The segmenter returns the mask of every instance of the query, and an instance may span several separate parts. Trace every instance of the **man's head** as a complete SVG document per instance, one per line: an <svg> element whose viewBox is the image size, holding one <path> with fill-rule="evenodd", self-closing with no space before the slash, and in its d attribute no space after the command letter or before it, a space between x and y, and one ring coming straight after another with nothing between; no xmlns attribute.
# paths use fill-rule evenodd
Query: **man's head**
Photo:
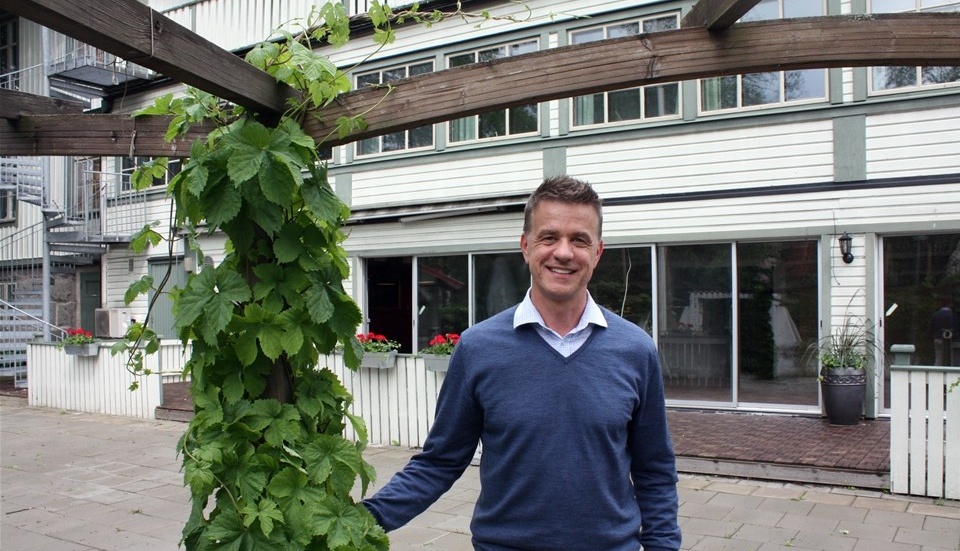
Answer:
<svg viewBox="0 0 960 551"><path fill-rule="evenodd" d="M586 300L586 289L603 249L601 237L601 203L594 190L587 183L568 177L546 179L529 199L525 211L524 231L521 236L521 250L530 269L532 282L531 298L543 315L545 309L581 313Z"/></svg>
<svg viewBox="0 0 960 551"><path fill-rule="evenodd" d="M524 222L523 231L525 235L530 232L533 211L541 201L547 200L556 201L562 203L588 205L596 211L598 223L597 232L598 239L602 234L602 211L601 200L597 194L587 182L568 176L547 177L536 190L531 194L526 203L524 211Z"/></svg>

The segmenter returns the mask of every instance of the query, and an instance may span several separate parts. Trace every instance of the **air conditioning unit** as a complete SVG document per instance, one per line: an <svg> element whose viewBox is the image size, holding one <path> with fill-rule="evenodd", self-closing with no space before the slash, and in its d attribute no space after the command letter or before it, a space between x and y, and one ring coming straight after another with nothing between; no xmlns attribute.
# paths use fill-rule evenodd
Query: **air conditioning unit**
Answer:
<svg viewBox="0 0 960 551"><path fill-rule="evenodd" d="M115 308L95 309L95 325L94 332L96 337L105 338L121 338L125 335L130 323L130 314L129 310Z"/></svg>

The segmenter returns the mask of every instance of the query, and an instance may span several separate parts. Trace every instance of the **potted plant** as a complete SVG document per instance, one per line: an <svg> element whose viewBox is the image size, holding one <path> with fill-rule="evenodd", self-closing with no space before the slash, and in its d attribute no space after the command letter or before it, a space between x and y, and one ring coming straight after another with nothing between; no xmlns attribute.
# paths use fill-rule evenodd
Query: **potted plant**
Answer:
<svg viewBox="0 0 960 551"><path fill-rule="evenodd" d="M66 330L66 335L58 346L64 350L68 355L87 356L94 356L98 354L99 345L91 333L81 328L71 328Z"/></svg>
<svg viewBox="0 0 960 551"><path fill-rule="evenodd" d="M859 422L864 408L867 372L871 364L871 353L877 351L882 352L882 348L877 343L870 323L862 319L848 316L843 325L836 327L832 333L812 344L807 354L816 354L820 368L818 378L820 385L824 411L830 423L840 425L854 425Z"/></svg>
<svg viewBox="0 0 960 551"><path fill-rule="evenodd" d="M458 333L448 333L446 334L438 334L430 340L428 346L419 351L419 355L423 360L427 371L444 372L448 369L450 357L460 337Z"/></svg>
<svg viewBox="0 0 960 551"><path fill-rule="evenodd" d="M358 334L357 338L364 352L361 362L360 367L376 369L386 369L395 367L396 362L397 352L400 346L398 342L390 340L383 335L370 332L365 334Z"/></svg>

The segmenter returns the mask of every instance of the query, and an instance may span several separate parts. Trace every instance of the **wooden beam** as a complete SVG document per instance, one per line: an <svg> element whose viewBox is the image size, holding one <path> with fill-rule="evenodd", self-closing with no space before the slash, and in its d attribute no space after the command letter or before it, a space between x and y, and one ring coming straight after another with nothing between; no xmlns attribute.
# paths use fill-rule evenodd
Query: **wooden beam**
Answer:
<svg viewBox="0 0 960 551"><path fill-rule="evenodd" d="M139 117L135 119L128 115L82 115L46 115L24 116L15 124L11 121L0 120L0 155L13 156L55 155L60 156L126 156L130 155L151 156L185 157L189 155L191 143L197 139L203 139L214 129L213 125L195 125L184 138L171 143L163 140L171 117Z"/></svg>
<svg viewBox="0 0 960 551"><path fill-rule="evenodd" d="M690 28L564 47L436 72L395 82L393 90L368 89L347 93L328 107L309 114L303 125L308 133L330 146L508 107L643 85L744 73L799 69L885 65L960 65L960 13L838 16L738 24L724 31ZM99 133L88 132L83 118L57 124L58 117L23 117L17 126L0 124L0 155L63 155L68 143L75 155L82 149L92 154L127 155L130 143L111 134L124 120L118 115L109 123L98 123ZM336 120L341 116L363 115L369 127L341 140L336 133ZM139 155L170 155L169 148L151 150L141 131L136 142ZM189 152L181 146L172 154L183 155Z"/></svg>
<svg viewBox="0 0 960 551"><path fill-rule="evenodd" d="M711 30L719 30L728 28L734 24L761 0L699 0L692 8L690 12L681 20L681 28L690 27L702 27Z"/></svg>
<svg viewBox="0 0 960 551"><path fill-rule="evenodd" d="M155 71L174 79L266 115L282 113L286 107L286 99L294 95L293 89L270 76L136 0L0 0L0 8Z"/></svg>
<svg viewBox="0 0 960 551"><path fill-rule="evenodd" d="M13 90L0 89L0 118L16 120L24 115L47 114L82 114L84 107L82 103L21 92Z"/></svg>

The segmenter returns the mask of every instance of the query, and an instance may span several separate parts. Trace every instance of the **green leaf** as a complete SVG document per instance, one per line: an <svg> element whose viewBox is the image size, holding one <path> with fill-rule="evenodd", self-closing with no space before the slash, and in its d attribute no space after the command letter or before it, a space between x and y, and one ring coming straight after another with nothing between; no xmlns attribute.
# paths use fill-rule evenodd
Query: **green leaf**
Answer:
<svg viewBox="0 0 960 551"><path fill-rule="evenodd" d="M139 253L145 251L148 244L155 246L158 245L163 238L163 236L151 227L159 224L155 222L145 226L131 237L130 248L135 252Z"/></svg>
<svg viewBox="0 0 960 551"><path fill-rule="evenodd" d="M216 283L214 270L204 270L189 279L187 284L180 296L176 310L176 326L179 328L191 326L203 312L206 306L210 301L215 292L214 288Z"/></svg>
<svg viewBox="0 0 960 551"><path fill-rule="evenodd" d="M231 181L238 184L245 182L255 177L266 157L265 151L271 143L271 131L258 122L245 119L240 119L237 124L223 139L224 146L229 153L227 164L228 175Z"/></svg>
<svg viewBox="0 0 960 551"><path fill-rule="evenodd" d="M124 295L124 304L128 305L136 299L136 297L142 294L147 294L153 287L154 278L149 275L144 275L138 280L131 283Z"/></svg>
<svg viewBox="0 0 960 551"><path fill-rule="evenodd" d="M261 164L258 174L259 185L264 196L268 200L285 209L291 205L293 193L302 180L298 168L290 164L288 160L279 155L267 155Z"/></svg>
<svg viewBox="0 0 960 551"><path fill-rule="evenodd" d="M255 504L250 503L241 509L244 526L249 527L255 522L259 522L260 527L265 536L269 537L274 527L274 522L283 523L283 516L276 504L273 500L264 498L259 500Z"/></svg>
<svg viewBox="0 0 960 551"><path fill-rule="evenodd" d="M295 223L292 222L285 225L280 231L274 243L274 251L278 262L285 263L292 262L298 258L304 249L304 245L301 239L301 228Z"/></svg>
<svg viewBox="0 0 960 551"><path fill-rule="evenodd" d="M256 339L250 338L243 334L241 334L234 344L234 349L242 366L249 366L255 361L258 355L259 351L256 343Z"/></svg>
<svg viewBox="0 0 960 551"><path fill-rule="evenodd" d="M205 219L210 226L214 228L220 227L227 222L232 221L241 211L242 196L240 190L223 180L213 183L208 180L206 189L200 201L201 207L206 213Z"/></svg>

